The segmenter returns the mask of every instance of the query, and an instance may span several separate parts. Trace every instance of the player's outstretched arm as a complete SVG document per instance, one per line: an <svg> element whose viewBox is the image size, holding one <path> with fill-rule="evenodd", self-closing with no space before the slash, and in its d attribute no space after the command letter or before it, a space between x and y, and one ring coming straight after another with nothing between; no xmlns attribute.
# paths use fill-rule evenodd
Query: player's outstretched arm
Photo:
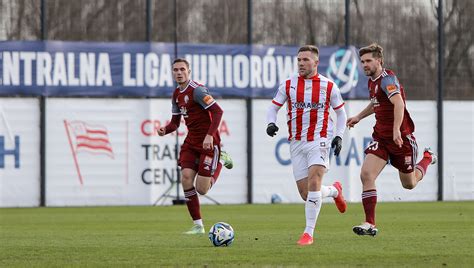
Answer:
<svg viewBox="0 0 474 268"><path fill-rule="evenodd" d="M347 120L346 126L350 128L354 127L356 124L366 117L374 113L373 106L374 105L370 102L368 106L357 115L349 118Z"/></svg>

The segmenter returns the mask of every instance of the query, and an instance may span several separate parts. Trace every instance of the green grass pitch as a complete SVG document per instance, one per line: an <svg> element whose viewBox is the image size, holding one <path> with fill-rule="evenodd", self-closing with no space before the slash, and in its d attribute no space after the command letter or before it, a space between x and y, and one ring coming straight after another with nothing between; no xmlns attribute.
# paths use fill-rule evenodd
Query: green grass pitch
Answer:
<svg viewBox="0 0 474 268"><path fill-rule="evenodd" d="M181 233L192 225L185 206L143 207L32 208L0 208L0 267L143 267L221 267L225 266L256 267L384 267L474 267L474 202L431 202L401 203L378 203L377 214L379 234L376 238L355 236L351 229L353 225L358 224L363 220L362 204L349 204L346 214L339 214L333 204L324 204L316 227L315 245L300 248L295 244L305 225L304 204L278 205L237 205L201 206L207 231L214 222L225 221L232 225L236 234L234 244L229 247L216 248L212 246L206 235L190 236Z"/></svg>

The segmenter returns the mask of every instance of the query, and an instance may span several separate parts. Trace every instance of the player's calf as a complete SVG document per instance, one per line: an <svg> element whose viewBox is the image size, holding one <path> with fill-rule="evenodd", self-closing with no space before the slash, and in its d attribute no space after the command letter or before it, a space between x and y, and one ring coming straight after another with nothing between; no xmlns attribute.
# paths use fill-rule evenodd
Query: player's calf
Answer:
<svg viewBox="0 0 474 268"><path fill-rule="evenodd" d="M406 182L407 181L402 181L402 184L403 188L410 190L415 188L417 184L417 183L412 181Z"/></svg>
<svg viewBox="0 0 474 268"><path fill-rule="evenodd" d="M196 191L201 195L205 195L210 190L211 186L211 177L197 176L196 183Z"/></svg>

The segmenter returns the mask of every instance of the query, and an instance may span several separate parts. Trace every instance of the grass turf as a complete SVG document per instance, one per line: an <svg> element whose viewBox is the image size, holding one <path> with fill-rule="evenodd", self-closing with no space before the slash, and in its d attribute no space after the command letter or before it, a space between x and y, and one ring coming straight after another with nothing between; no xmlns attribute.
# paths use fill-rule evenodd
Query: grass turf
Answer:
<svg viewBox="0 0 474 268"><path fill-rule="evenodd" d="M152 266L157 267L170 266L174 267L191 266L198 267L247 266L285 267L289 266L346 267L414 266L435 267L474 267L474 224L473 220L474 202L422 202L418 203L380 203L376 206L379 234L376 238L368 237L359 237L352 233L352 226L363 221L362 204L349 204L346 214L339 214L333 204L324 204L317 224L315 245L300 248L296 242L304 228L304 205L240 205L202 206L202 212L207 230L213 222L224 221L232 225L236 233L234 244L227 248L217 248L212 246L206 235L192 236L181 234L192 225L185 206L151 207L96 207L74 208L0 208L0 267L41 267Z"/></svg>

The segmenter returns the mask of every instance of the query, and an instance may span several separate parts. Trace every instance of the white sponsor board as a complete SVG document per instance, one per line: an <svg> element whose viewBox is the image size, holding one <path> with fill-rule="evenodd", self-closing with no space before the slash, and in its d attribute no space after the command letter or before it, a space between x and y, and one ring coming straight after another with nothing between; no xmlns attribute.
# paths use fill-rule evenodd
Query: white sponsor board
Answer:
<svg viewBox="0 0 474 268"><path fill-rule="evenodd" d="M444 176L444 181L443 185L444 191L444 200L474 200L474 101L468 101L464 102L458 101L444 101L444 164L443 168Z"/></svg>
<svg viewBox="0 0 474 268"><path fill-rule="evenodd" d="M280 130L276 136L272 138L265 134L266 124L266 111L271 102L270 100L255 100L253 104L253 129L254 163L253 199L255 203L266 203L270 202L272 194L278 194L284 202L302 202L295 183L292 172L291 160L289 156L289 145L287 141L288 134L286 122L286 105L279 112L277 124ZM372 116L363 120L353 129L347 130L343 138L343 148L338 159L332 156L330 169L323 179L323 184L328 185L337 180L341 181L344 187L345 197L348 201L355 202L361 200L361 185L359 177L361 165L363 161L365 147L371 140L372 128L376 120ZM387 166L377 180L378 200L386 201L436 200L437 192L437 169L431 166L422 183L415 190L406 190L402 188L398 175L398 171L391 166ZM412 101L407 104L410 113L417 127L415 133L418 142L420 158L424 146L429 146L436 151L436 107L434 102L423 101L419 102ZM348 101L345 106L348 116L353 116L367 106L368 101Z"/></svg>
<svg viewBox="0 0 474 268"><path fill-rule="evenodd" d="M167 99L92 99L52 98L47 100L46 153L46 206L120 205L152 205L161 197L159 204L169 204L176 196L177 189L171 182L177 179L175 148L176 142L175 133L160 138L155 131L171 118L171 101ZM18 207L39 206L40 194L40 155L39 100L30 98L0 98L0 158L0 207ZM269 203L273 194L279 194L285 202L301 202L293 177L290 159L284 108L279 112L278 123L280 130L276 137L271 138L266 135L266 110L271 100L253 100L253 199L255 203ZM445 101L444 114L444 200L474 200L474 102ZM234 160L234 170L223 169L218 182L208 194L209 198L201 197L201 203L213 205L213 199L224 204L247 202L246 129L245 100L217 100L224 110L223 122L220 127L224 149L230 153ZM373 116L363 120L354 128L345 132L341 155L338 159L331 157L331 168L324 178L324 184L330 184L339 179L343 183L346 200L353 202L360 202L361 186L359 176L365 144L370 141L374 120ZM437 200L437 165L429 167L427 175L414 190L403 190L396 170L390 166L386 167L377 180L378 198L382 201L404 201ZM436 103L432 101L408 101L407 106L416 126L415 134L419 148L419 158L424 147L430 147L437 152ZM367 105L369 101L347 101L345 107L349 116L355 115ZM179 144L183 142L186 131L183 123L179 132ZM179 195L183 199L183 192L180 186Z"/></svg>
<svg viewBox="0 0 474 268"><path fill-rule="evenodd" d="M171 117L171 99L146 100L142 99L129 100L111 99L56 99L47 100L47 182L46 201L48 206L118 205L134 205L169 204L178 194L184 199L182 188L176 189L177 171L175 147L177 142L176 134L170 134L164 137L159 137L156 130L167 123ZM229 101L219 101L225 112L220 129L224 148L234 156L234 169L222 171L218 182L208 195L211 198L201 198L202 203L213 203L213 200L222 203L243 203L246 199L246 176L245 147L240 145L246 143L245 126L245 113L241 113L244 101ZM186 132L183 121L179 130L179 144L183 142Z"/></svg>
<svg viewBox="0 0 474 268"><path fill-rule="evenodd" d="M26 98L0 98L0 207L26 207L39 206L40 202L40 152L39 103L38 99Z"/></svg>

